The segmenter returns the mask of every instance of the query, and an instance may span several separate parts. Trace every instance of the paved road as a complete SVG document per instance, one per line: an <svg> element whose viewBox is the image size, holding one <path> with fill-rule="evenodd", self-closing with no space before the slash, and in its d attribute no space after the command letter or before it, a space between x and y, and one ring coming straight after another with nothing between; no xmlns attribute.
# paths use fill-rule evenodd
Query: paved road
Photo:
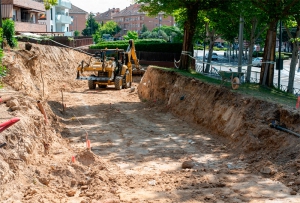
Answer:
<svg viewBox="0 0 300 203"><path fill-rule="evenodd" d="M238 65L237 59L229 61L229 59L225 57L224 56L224 51L213 51L217 53L219 57L217 61L212 61L213 67L218 68L216 69L221 70L228 71L230 67L233 71L237 71ZM284 69L280 71L280 84L284 86L285 89L288 84L288 80L290 67L290 60L284 60L283 68ZM197 61L198 67L203 65L203 50L195 50L194 55L197 59ZM259 77L261 69L258 67L252 67L252 72L251 77L258 82L259 82ZM300 71L299 73L297 68L295 75L294 85L294 89L295 88L300 90ZM276 70L274 76L274 83L278 84L278 70ZM242 67L243 71L246 71L247 67L247 61L245 60ZM207 50L206 53L208 53Z"/></svg>

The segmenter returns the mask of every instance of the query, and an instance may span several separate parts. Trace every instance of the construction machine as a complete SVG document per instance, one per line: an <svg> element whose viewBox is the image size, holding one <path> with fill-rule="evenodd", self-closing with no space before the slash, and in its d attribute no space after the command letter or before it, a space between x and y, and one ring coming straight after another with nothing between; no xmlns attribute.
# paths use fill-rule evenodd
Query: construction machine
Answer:
<svg viewBox="0 0 300 203"><path fill-rule="evenodd" d="M129 45L126 51L122 49L103 49L98 52L96 52L94 56L90 58L89 62L82 61L77 70L77 80L88 80L88 85L89 89L95 89L98 83L99 88L105 88L109 85L114 85L115 89L119 90L123 88L130 88L133 80L132 75L142 75L145 71L140 69L139 62L136 55L135 48L133 40L129 40ZM132 59L134 62L134 68L131 62Z"/></svg>

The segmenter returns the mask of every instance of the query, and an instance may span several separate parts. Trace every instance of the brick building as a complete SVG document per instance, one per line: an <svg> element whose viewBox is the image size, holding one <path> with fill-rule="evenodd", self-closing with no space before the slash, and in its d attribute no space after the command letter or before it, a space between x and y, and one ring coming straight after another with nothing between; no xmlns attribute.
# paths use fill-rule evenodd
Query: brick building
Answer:
<svg viewBox="0 0 300 203"><path fill-rule="evenodd" d="M69 12L69 14L73 20L70 26L70 31L79 31L80 35L81 35L83 28L84 30L86 26L86 22L88 18L88 12L87 12L72 4L72 6Z"/></svg>
<svg viewBox="0 0 300 203"><path fill-rule="evenodd" d="M1 10L2 18L3 19L11 19L15 21L15 29L16 33L29 32L45 32L46 30L46 25L42 25L38 23L38 18L40 13L45 13L45 11L44 4L35 0L2 0Z"/></svg>
<svg viewBox="0 0 300 203"><path fill-rule="evenodd" d="M101 24L105 24L108 20L109 21L113 20L113 17L120 12L120 9L118 8L112 8L114 9L109 9L109 10L103 13L100 13L98 12L95 17L94 17L97 22Z"/></svg>
<svg viewBox="0 0 300 203"><path fill-rule="evenodd" d="M164 25L169 26L173 26L175 23L174 18L175 17L171 16L164 17L162 12L157 15L158 16L153 17L147 16L145 12L140 12L140 9L141 5L139 4L133 4L128 7L122 10L116 9L110 9L110 10L106 12L101 14L97 14L95 18L97 22L101 23L102 22L104 23L110 20L116 21L122 30L114 37L124 36L128 31L135 31L139 33L140 33L143 26L144 25L146 26L148 30L152 30L157 27L163 26Z"/></svg>

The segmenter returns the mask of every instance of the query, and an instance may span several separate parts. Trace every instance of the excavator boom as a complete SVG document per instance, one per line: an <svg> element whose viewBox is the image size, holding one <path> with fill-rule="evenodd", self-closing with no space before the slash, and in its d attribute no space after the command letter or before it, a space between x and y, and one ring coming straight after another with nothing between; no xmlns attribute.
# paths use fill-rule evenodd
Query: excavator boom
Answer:
<svg viewBox="0 0 300 203"><path fill-rule="evenodd" d="M129 40L129 46L128 46L125 54L127 55L126 59L127 57L126 65L132 69L132 75L143 75L145 72L145 70L141 69L139 64L139 60L137 58L135 47L133 40ZM133 59L135 67L132 67L131 59L132 61Z"/></svg>

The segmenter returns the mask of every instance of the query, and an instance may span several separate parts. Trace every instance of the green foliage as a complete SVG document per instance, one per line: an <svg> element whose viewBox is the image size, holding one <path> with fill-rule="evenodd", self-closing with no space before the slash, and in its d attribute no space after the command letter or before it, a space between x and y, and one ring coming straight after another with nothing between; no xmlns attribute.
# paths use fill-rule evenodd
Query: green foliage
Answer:
<svg viewBox="0 0 300 203"><path fill-rule="evenodd" d="M166 26L164 25L159 28L155 28L151 31L147 31L143 32L140 36L141 39L164 39L165 41L181 43L183 39L183 34L181 30L177 27L173 26Z"/></svg>
<svg viewBox="0 0 300 203"><path fill-rule="evenodd" d="M126 36L125 34L123 37L125 40L133 39L134 40L138 39L138 33L134 31L128 31Z"/></svg>
<svg viewBox="0 0 300 203"><path fill-rule="evenodd" d="M95 32L97 33L93 35L93 40L95 44L99 44L97 43L104 41L98 32Z"/></svg>
<svg viewBox="0 0 300 203"><path fill-rule="evenodd" d="M80 32L77 30L74 31L74 36L76 37L80 35Z"/></svg>
<svg viewBox="0 0 300 203"><path fill-rule="evenodd" d="M3 21L3 38L5 38L8 44L11 48L13 48L17 46L17 41L15 37L14 38L15 34L15 25L13 20L7 19Z"/></svg>
<svg viewBox="0 0 300 203"><path fill-rule="evenodd" d="M3 53L3 49L0 49L0 88L3 86L1 80L2 82L2 76L3 78L6 74L6 69L2 64ZM3 31L1 27L0 29L0 43L4 42L3 41Z"/></svg>
<svg viewBox="0 0 300 203"><path fill-rule="evenodd" d="M262 52L254 51L252 55L254 57L263 57L264 52Z"/></svg>
<svg viewBox="0 0 300 203"><path fill-rule="evenodd" d="M141 33L144 33L148 31L148 29L145 25L144 23L141 30Z"/></svg>
<svg viewBox="0 0 300 203"><path fill-rule="evenodd" d="M164 40L160 39L143 39L139 40L135 40L135 47L137 51L158 52L163 52L180 53L182 49L182 43L168 43ZM116 49L114 48L122 49L126 50L128 46L128 40L121 40L119 41L107 41L101 42L96 45L94 45L90 46L90 49Z"/></svg>
<svg viewBox="0 0 300 203"><path fill-rule="evenodd" d="M46 10L48 10L52 7L50 6L54 6L58 4L58 0L43 0L44 4Z"/></svg>
<svg viewBox="0 0 300 203"><path fill-rule="evenodd" d="M121 29L116 22L112 21L109 21L107 22L100 27L99 28L97 31L100 35L102 37L103 34L110 34L112 36L120 32L121 30Z"/></svg>
<svg viewBox="0 0 300 203"><path fill-rule="evenodd" d="M100 25L94 18L94 14L90 13L86 22L86 28L82 30L82 35L85 36L91 36L97 32L100 26Z"/></svg>

